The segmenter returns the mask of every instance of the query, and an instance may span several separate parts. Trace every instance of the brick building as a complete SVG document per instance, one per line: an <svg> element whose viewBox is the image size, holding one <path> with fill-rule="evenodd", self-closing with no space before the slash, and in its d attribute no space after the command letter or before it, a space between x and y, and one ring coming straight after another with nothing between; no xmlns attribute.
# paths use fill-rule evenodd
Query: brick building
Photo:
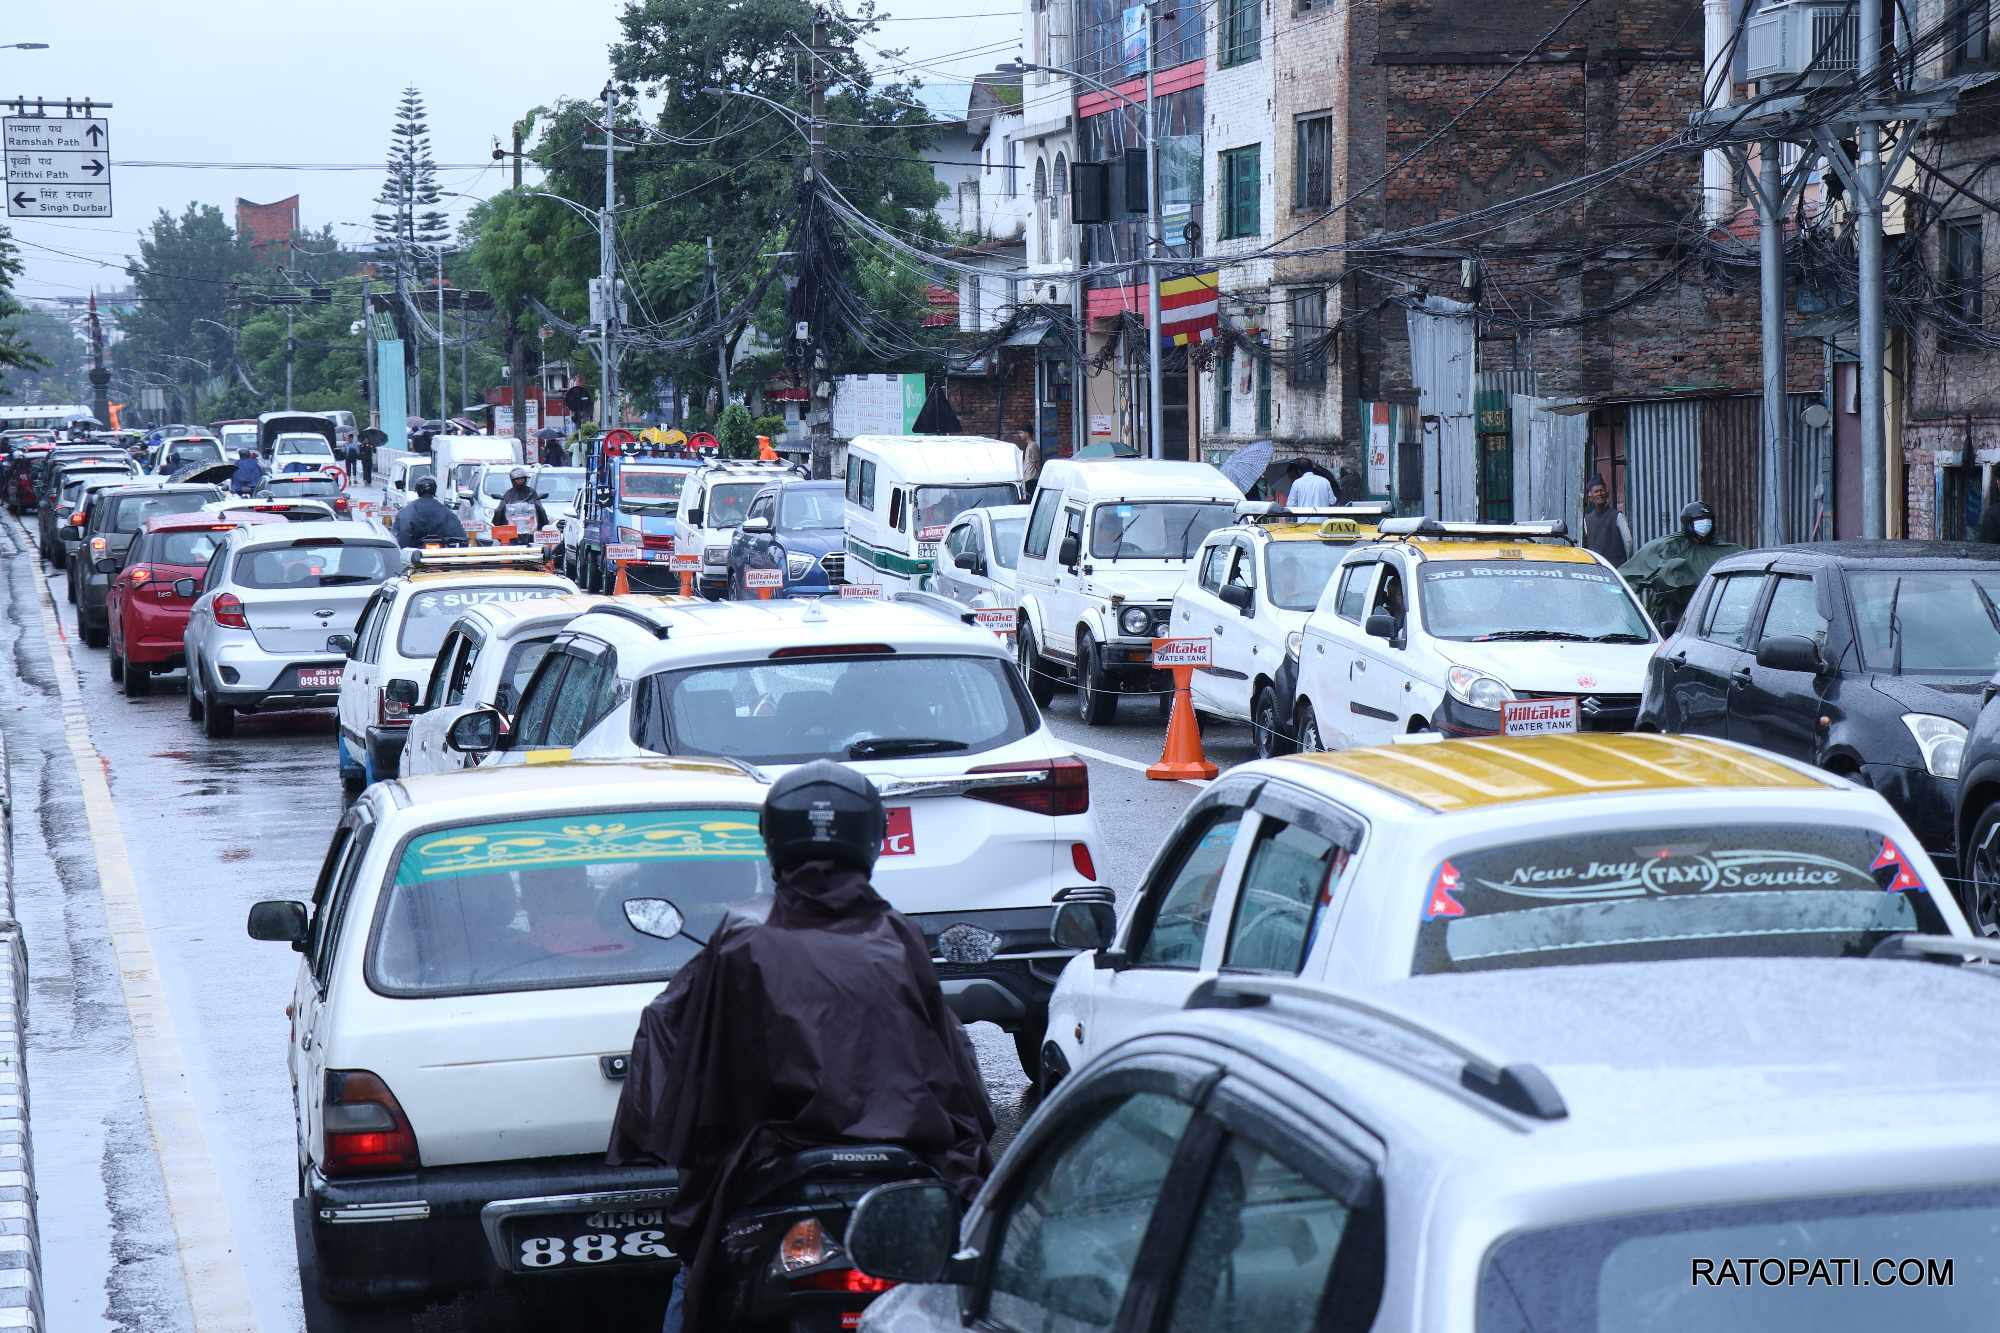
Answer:
<svg viewBox="0 0 2000 1333"><path fill-rule="evenodd" d="M290 259L292 239L299 229L299 196L295 195L269 204L259 204L240 198L236 200L236 227L238 234L248 241L254 258L259 262L284 262Z"/></svg>

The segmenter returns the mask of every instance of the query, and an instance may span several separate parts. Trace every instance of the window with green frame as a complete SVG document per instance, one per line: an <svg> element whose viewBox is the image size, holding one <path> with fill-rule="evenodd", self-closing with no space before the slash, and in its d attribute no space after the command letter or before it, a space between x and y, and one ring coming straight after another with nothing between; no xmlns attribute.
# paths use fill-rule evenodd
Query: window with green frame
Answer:
<svg viewBox="0 0 2000 1333"><path fill-rule="evenodd" d="M1261 53L1261 0L1224 0L1223 31L1219 55L1220 65L1229 66L1258 59Z"/></svg>
<svg viewBox="0 0 2000 1333"><path fill-rule="evenodd" d="M1215 361L1215 388L1216 400L1215 428L1218 434L1227 434L1231 428L1231 405L1233 386L1234 344L1224 341L1218 349Z"/></svg>
<svg viewBox="0 0 2000 1333"><path fill-rule="evenodd" d="M1258 236L1261 230L1260 211L1261 189L1261 145L1252 145L1220 153L1222 185L1220 233L1222 240Z"/></svg>
<svg viewBox="0 0 2000 1333"><path fill-rule="evenodd" d="M1256 430L1261 433L1270 431L1272 426L1271 366L1266 345L1263 355L1259 356L1256 363Z"/></svg>

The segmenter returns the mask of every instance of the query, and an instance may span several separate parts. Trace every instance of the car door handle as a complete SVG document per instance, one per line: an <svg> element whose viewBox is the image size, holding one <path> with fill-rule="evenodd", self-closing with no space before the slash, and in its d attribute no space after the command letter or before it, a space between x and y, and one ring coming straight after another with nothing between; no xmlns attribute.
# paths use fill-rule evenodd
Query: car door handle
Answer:
<svg viewBox="0 0 2000 1333"><path fill-rule="evenodd" d="M1225 631L1223 626L1219 625L1214 627L1214 634L1218 636L1223 635Z"/></svg>
<svg viewBox="0 0 2000 1333"><path fill-rule="evenodd" d="M1677 667L1684 667L1687 662L1687 653L1683 651L1668 656L1667 660Z"/></svg>
<svg viewBox="0 0 2000 1333"><path fill-rule="evenodd" d="M1731 673L1730 681L1733 688L1743 688L1749 686L1752 678L1750 668L1742 667Z"/></svg>

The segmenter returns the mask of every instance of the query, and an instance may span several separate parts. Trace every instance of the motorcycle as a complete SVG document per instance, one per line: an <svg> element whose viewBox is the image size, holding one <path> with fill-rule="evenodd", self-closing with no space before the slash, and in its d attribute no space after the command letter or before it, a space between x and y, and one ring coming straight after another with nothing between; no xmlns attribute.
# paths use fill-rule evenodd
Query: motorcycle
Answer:
<svg viewBox="0 0 2000 1333"><path fill-rule="evenodd" d="M855 1143L819 1147L766 1159L746 1172L723 1231L712 1306L717 1324L738 1333L837 1333L858 1327L862 1310L895 1283L867 1275L853 1266L843 1243L849 1216L864 1194L887 1182L935 1179L937 1174L917 1155L895 1144ZM635 930L658 939L687 938L703 948L708 942L688 931L679 908L666 899L627 899L623 913Z"/></svg>

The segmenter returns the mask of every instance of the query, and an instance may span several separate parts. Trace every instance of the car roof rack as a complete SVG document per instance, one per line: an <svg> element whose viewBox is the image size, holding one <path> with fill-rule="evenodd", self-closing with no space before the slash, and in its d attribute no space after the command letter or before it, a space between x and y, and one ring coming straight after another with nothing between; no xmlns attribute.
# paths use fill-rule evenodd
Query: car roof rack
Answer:
<svg viewBox="0 0 2000 1333"><path fill-rule="evenodd" d="M582 615L608 615L628 621L640 627L657 640L665 641L671 637L671 624L650 615L641 607L613 600L591 608Z"/></svg>
<svg viewBox="0 0 2000 1333"><path fill-rule="evenodd" d="M1533 1119L1552 1122L1568 1116L1567 1105L1548 1074L1532 1062L1508 1062L1428 1019L1412 1015L1388 1003L1335 989L1282 978L1233 975L1213 977L1197 986L1183 1007L1190 1009L1256 1008L1279 998L1334 1008L1372 1020L1439 1049L1461 1062L1458 1086L1483 1100ZM1347 1043L1378 1057L1385 1054L1378 1046L1351 1041ZM1428 1069L1418 1061L1396 1060L1408 1069Z"/></svg>
<svg viewBox="0 0 2000 1333"><path fill-rule="evenodd" d="M1960 937L1906 932L1887 936L1874 947L1869 956L1875 958L1902 958L1951 963L1975 962L1990 965L1981 970L2000 978L2000 971L1990 966L2000 964L2000 939Z"/></svg>
<svg viewBox="0 0 2000 1333"><path fill-rule="evenodd" d="M406 552L406 564L410 572L448 571L458 569L544 569L547 557L537 548L486 549L439 547L409 548ZM319 497L288 497L294 499L315 499Z"/></svg>
<svg viewBox="0 0 2000 1333"><path fill-rule="evenodd" d="M1288 508L1273 501L1243 501L1234 506L1237 521L1255 524L1306 524L1336 518L1375 521L1388 517L1389 503L1380 501L1346 503L1337 505L1302 508Z"/></svg>
<svg viewBox="0 0 2000 1333"><path fill-rule="evenodd" d="M1419 537L1429 539L1451 538L1473 540L1539 540L1567 544L1569 537L1567 524L1560 520L1505 524L1446 522L1425 515L1383 519L1378 527L1382 537Z"/></svg>

